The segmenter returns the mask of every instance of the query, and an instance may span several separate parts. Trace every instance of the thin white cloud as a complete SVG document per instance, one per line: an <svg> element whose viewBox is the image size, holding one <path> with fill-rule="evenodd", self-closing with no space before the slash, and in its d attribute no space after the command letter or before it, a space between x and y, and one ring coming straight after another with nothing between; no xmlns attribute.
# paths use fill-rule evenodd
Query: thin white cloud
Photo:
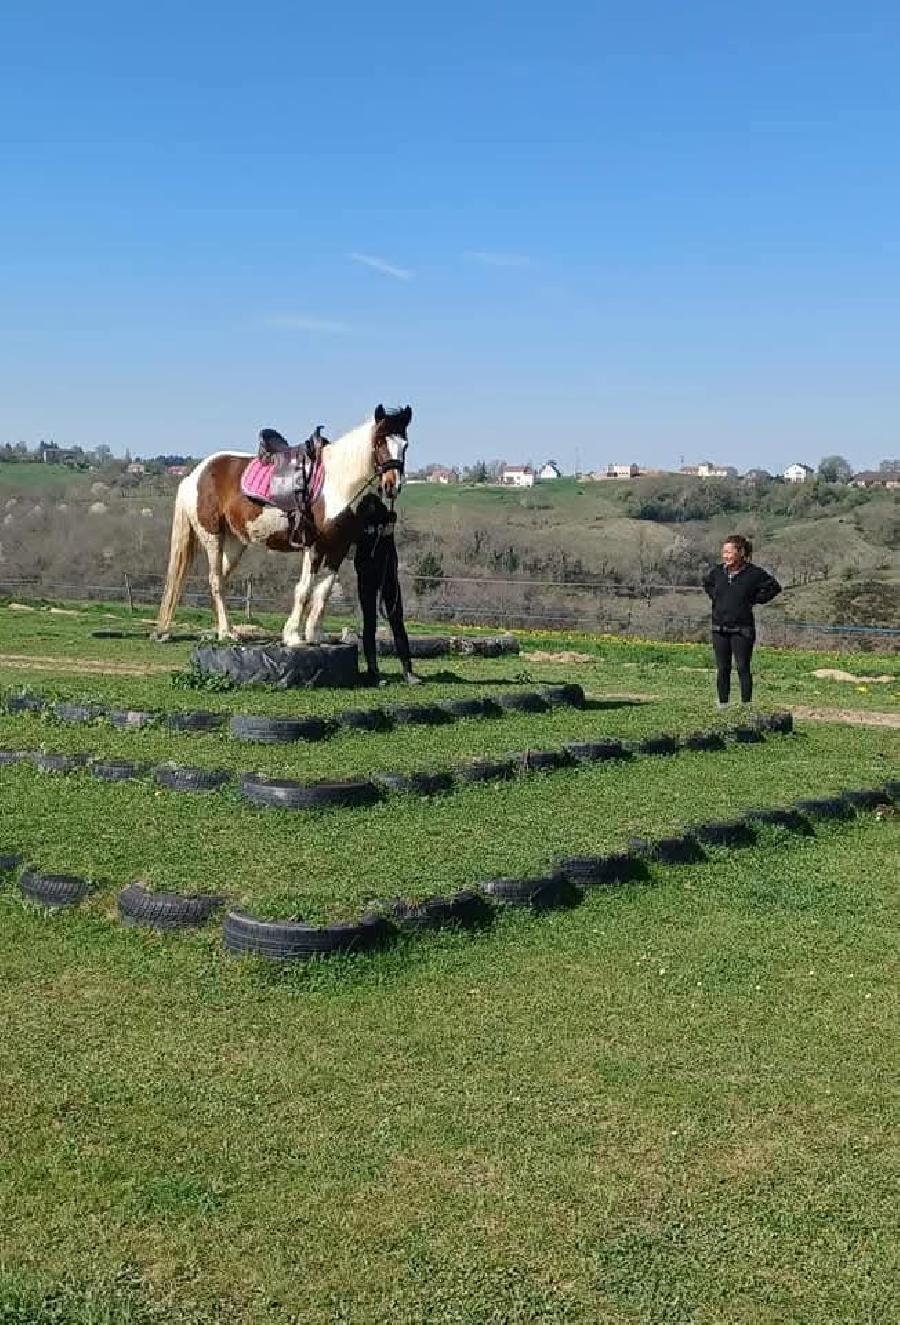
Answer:
<svg viewBox="0 0 900 1325"><path fill-rule="evenodd" d="M337 321L299 313L268 314L263 320L266 326L277 329L319 332L329 334L341 334L350 330L347 324Z"/></svg>
<svg viewBox="0 0 900 1325"><path fill-rule="evenodd" d="M395 265L377 256L358 252L351 252L348 256L352 261L368 267L380 273L402 281L412 280L413 272Z"/></svg>
<svg viewBox="0 0 900 1325"><path fill-rule="evenodd" d="M511 253L484 251L467 251L462 255L466 260L484 265L505 268L523 268L532 266L532 260L526 255Z"/></svg>

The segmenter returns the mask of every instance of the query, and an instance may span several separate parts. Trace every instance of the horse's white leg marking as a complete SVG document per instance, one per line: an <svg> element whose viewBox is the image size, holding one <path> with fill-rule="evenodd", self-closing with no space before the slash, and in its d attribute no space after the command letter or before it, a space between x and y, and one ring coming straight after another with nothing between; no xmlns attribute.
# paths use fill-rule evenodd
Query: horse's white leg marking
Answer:
<svg viewBox="0 0 900 1325"><path fill-rule="evenodd" d="M233 534L229 533L222 538L222 581L224 585L237 566L247 546L243 541Z"/></svg>
<svg viewBox="0 0 900 1325"><path fill-rule="evenodd" d="M312 595L312 604L308 614L305 631L305 637L308 644L315 644L320 637L320 621L337 576L337 571L326 569L325 573L316 585Z"/></svg>
<svg viewBox="0 0 900 1325"><path fill-rule="evenodd" d="M218 639L223 640L235 637L230 627L222 591L223 585L223 536L216 534L210 534L200 529L198 533L209 561L209 584L216 618Z"/></svg>
<svg viewBox="0 0 900 1325"><path fill-rule="evenodd" d="M295 587L293 607L283 629L283 642L286 647L299 647L302 643L300 629L301 621L309 599L313 583L312 552L307 548L303 554L303 558L301 576Z"/></svg>

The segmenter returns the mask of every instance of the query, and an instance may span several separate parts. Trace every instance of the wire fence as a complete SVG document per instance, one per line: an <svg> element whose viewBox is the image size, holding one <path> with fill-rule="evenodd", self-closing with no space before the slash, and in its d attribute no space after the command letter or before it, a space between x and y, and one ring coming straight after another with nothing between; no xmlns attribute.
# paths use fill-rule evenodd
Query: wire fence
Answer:
<svg viewBox="0 0 900 1325"><path fill-rule="evenodd" d="M647 582L635 588L596 582L516 579L492 576L451 577L405 574L401 576L409 618L418 622L494 627L634 635L666 640L705 640L709 626L709 603L699 586ZM892 652L900 649L900 627L886 623L822 622L798 619L768 610L763 616L761 635L767 642L781 644L821 642L829 648L854 648ZM39 576L0 580L0 595L7 597L122 602L132 610L157 606L163 585L162 577L124 574L101 584L47 582ZM228 607L250 620L255 611L282 611L288 606L284 593L261 588L251 575L242 580L240 590L226 595ZM210 602L207 581L195 576L187 581L181 601L190 606L205 606ZM338 588L331 615L353 617L356 605Z"/></svg>

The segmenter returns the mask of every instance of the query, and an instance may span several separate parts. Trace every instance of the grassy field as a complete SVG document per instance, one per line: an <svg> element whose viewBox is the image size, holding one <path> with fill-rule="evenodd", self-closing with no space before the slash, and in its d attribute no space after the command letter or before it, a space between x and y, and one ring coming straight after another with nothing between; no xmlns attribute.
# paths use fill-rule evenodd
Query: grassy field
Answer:
<svg viewBox="0 0 900 1325"><path fill-rule="evenodd" d="M23 904L8 874L0 887L0 1325L294 1325L333 1322L451 1325L799 1322L887 1322L895 1284L892 1125L896 1075L897 818L866 815L800 839L769 829L744 851L711 851L703 864L651 870L650 882L595 892L572 912L503 916L487 931L410 940L385 953L287 969L224 957L216 929L165 936L120 927L114 895L131 878L186 891L215 887L259 914L319 919L356 914L373 896L441 892L507 872L536 872L560 854L617 847L629 837L897 776L897 729L797 719L797 734L750 746L566 770L424 800L399 795L374 808L312 815L253 811L231 790L193 798L154 788L0 767L0 846L22 846L41 867L90 874L98 887L79 911L50 915ZM73 727L45 717L0 715L0 747L80 751L306 777L445 765L464 757L604 734L631 736L715 725L706 649L586 638L529 638L520 658L425 663L417 701L548 681L580 680L590 707L262 748L211 735ZM124 620L113 608L70 606L72 614L0 608L0 686L158 709L334 713L341 705L408 700L399 684L373 694L184 691L171 683L192 646L93 639L90 630ZM896 711L895 659L762 650L756 672L761 706ZM816 679L823 665L895 681L848 684Z"/></svg>

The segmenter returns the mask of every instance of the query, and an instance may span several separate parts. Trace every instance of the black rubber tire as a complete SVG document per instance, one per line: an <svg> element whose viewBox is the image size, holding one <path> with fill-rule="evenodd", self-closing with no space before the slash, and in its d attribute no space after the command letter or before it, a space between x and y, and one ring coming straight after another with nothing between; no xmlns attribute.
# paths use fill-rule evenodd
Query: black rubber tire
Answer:
<svg viewBox="0 0 900 1325"><path fill-rule="evenodd" d="M747 811L744 816L746 820L752 824L780 828L805 835L811 834L812 830L808 821L801 813L794 809L770 808L760 808Z"/></svg>
<svg viewBox="0 0 900 1325"><path fill-rule="evenodd" d="M520 651L519 641L512 635L501 635L500 636L458 637L456 643L456 650L462 656L475 656L493 658L504 656L517 655Z"/></svg>
<svg viewBox="0 0 900 1325"><path fill-rule="evenodd" d="M3 707L9 714L17 714L42 711L45 707L45 701L38 696L28 695L11 695L4 700Z"/></svg>
<svg viewBox="0 0 900 1325"><path fill-rule="evenodd" d="M497 707L484 698L465 698L461 699L451 699L438 702L437 706L452 719L480 719L494 715L497 711Z"/></svg>
<svg viewBox="0 0 900 1325"><path fill-rule="evenodd" d="M450 898L441 896L431 896L414 903L404 898L398 898L384 905L393 923L404 932L437 929L451 926L454 922L453 906Z"/></svg>
<svg viewBox="0 0 900 1325"><path fill-rule="evenodd" d="M5 750L0 750L0 766L9 766L33 761L38 752L25 750Z"/></svg>
<svg viewBox="0 0 900 1325"><path fill-rule="evenodd" d="M384 710L378 707L357 709L347 709L336 715L335 720L341 727L351 730L372 731L381 731L388 730L392 725L390 719Z"/></svg>
<svg viewBox="0 0 900 1325"><path fill-rule="evenodd" d="M46 773L70 774L86 767L91 759L90 755L84 754L68 755L60 753L39 751L34 754L33 761L36 768L40 771Z"/></svg>
<svg viewBox="0 0 900 1325"><path fill-rule="evenodd" d="M423 705L393 705L388 707L386 711L389 718L396 726L420 725L431 726L443 724L451 721L450 717L444 709L437 704L427 704Z"/></svg>
<svg viewBox="0 0 900 1325"><path fill-rule="evenodd" d="M620 852L596 856L576 856L564 858L559 864L560 871L574 884L580 887L590 887L643 880L647 878L647 867L645 862L628 852Z"/></svg>
<svg viewBox="0 0 900 1325"><path fill-rule="evenodd" d="M410 773L379 772L373 775L373 781L380 787L389 792L426 796L444 793L452 790L454 783L453 775L448 771L421 771Z"/></svg>
<svg viewBox="0 0 900 1325"><path fill-rule="evenodd" d="M817 798L802 799L795 802L793 808L808 817L823 819L848 819L852 812L850 808L841 797L822 797Z"/></svg>
<svg viewBox="0 0 900 1325"><path fill-rule="evenodd" d="M121 760L94 760L89 765L89 770L94 777L106 781L123 781L136 779L147 776L151 767L145 763L138 763Z"/></svg>
<svg viewBox="0 0 900 1325"><path fill-rule="evenodd" d="M107 711L106 706L99 704L84 704L59 701L53 704L52 711L61 721L75 723L83 723L92 722L106 715Z"/></svg>
<svg viewBox="0 0 900 1325"><path fill-rule="evenodd" d="M578 762L594 762L620 758L623 754L622 744L618 741L589 741L585 742L569 742L564 747L571 757Z"/></svg>
<svg viewBox="0 0 900 1325"><path fill-rule="evenodd" d="M450 638L446 636L417 636L413 635L409 637L410 655L413 659L431 659L446 656L450 651ZM393 639L380 636L376 640L376 651L379 656L390 657L396 657L396 649Z"/></svg>
<svg viewBox="0 0 900 1325"><path fill-rule="evenodd" d="M725 748L725 741L722 735L717 732L698 731L690 734L682 739L681 744L683 749L698 751L708 751L721 750Z"/></svg>
<svg viewBox="0 0 900 1325"><path fill-rule="evenodd" d="M205 894L180 895L174 893L149 891L139 883L132 883L120 892L117 900L119 913L123 924L131 926L142 926L160 930L171 930L202 925L224 905L225 899L219 895Z"/></svg>
<svg viewBox="0 0 900 1325"><path fill-rule="evenodd" d="M691 825L690 835L703 845L736 848L750 846L756 841L756 835L751 824L743 819L725 821L712 821Z"/></svg>
<svg viewBox="0 0 900 1325"><path fill-rule="evenodd" d="M757 727L749 725L739 725L726 730L724 734L727 740L730 740L737 744L746 744L761 743L764 739L764 735Z"/></svg>
<svg viewBox="0 0 900 1325"><path fill-rule="evenodd" d="M568 707L583 708L585 704L585 695L582 685L575 683L543 685L538 692L550 707Z"/></svg>
<svg viewBox="0 0 900 1325"><path fill-rule="evenodd" d="M166 724L172 730L182 732L207 732L220 730L224 727L228 717L227 713L198 710L172 711L165 715Z"/></svg>
<svg viewBox="0 0 900 1325"><path fill-rule="evenodd" d="M292 648L281 645L240 645L212 644L201 646L194 651L191 661L200 672L214 676L225 676L239 686L265 685L288 689L323 686L345 688L355 686L358 681L358 649L356 644L308 645Z"/></svg>
<svg viewBox="0 0 900 1325"><path fill-rule="evenodd" d="M38 903L48 908L57 909L77 905L89 893L89 885L86 880L74 876L58 874L43 874L27 869L20 875L19 884L21 893L27 900Z"/></svg>
<svg viewBox="0 0 900 1325"><path fill-rule="evenodd" d="M891 801L895 803L900 800L900 781L896 780L888 780L883 786L885 793L890 797Z"/></svg>
<svg viewBox="0 0 900 1325"><path fill-rule="evenodd" d="M131 710L110 710L107 716L110 723L115 727L120 729L137 730L152 724L156 719L157 715L151 711Z"/></svg>
<svg viewBox="0 0 900 1325"><path fill-rule="evenodd" d="M0 852L0 873L11 872L17 869L22 862L23 858L20 852Z"/></svg>
<svg viewBox="0 0 900 1325"><path fill-rule="evenodd" d="M690 864L700 862L706 857L697 840L687 834L653 839L630 839L627 845L629 852L641 858L664 864Z"/></svg>
<svg viewBox="0 0 900 1325"><path fill-rule="evenodd" d="M881 789L846 789L841 794L841 799L854 810L870 810L890 803L890 799L885 790Z"/></svg>
<svg viewBox="0 0 900 1325"><path fill-rule="evenodd" d="M784 734L791 733L794 729L793 714L788 711L785 711L769 715L769 729L773 732Z"/></svg>
<svg viewBox="0 0 900 1325"><path fill-rule="evenodd" d="M242 714L236 714L231 718L229 726L232 737L244 741L271 744L305 741L315 742L324 739L333 728L325 719L318 717L296 718L258 716Z"/></svg>
<svg viewBox="0 0 900 1325"><path fill-rule="evenodd" d="M242 912L232 911L226 915L222 931L225 950L234 955L257 955L273 960L307 960L324 955L371 951L389 941L389 927L373 918L358 923L338 924L320 927L310 926L299 922L259 920Z"/></svg>
<svg viewBox="0 0 900 1325"><path fill-rule="evenodd" d="M328 808L353 808L371 805L381 798L381 791L371 780L363 779L305 784L286 779L269 779L255 774L246 774L241 778L240 791L244 798L258 806L297 810Z"/></svg>
<svg viewBox="0 0 900 1325"><path fill-rule="evenodd" d="M677 753L679 749L679 742L675 737L665 733L641 739L637 744L636 753L647 755L669 755Z"/></svg>
<svg viewBox="0 0 900 1325"><path fill-rule="evenodd" d="M573 906L580 900L580 891L561 871L547 875L531 878L503 878L491 880L482 885L482 889L496 904L504 906L526 907L536 910L546 910Z"/></svg>
<svg viewBox="0 0 900 1325"><path fill-rule="evenodd" d="M523 773L532 772L549 771L571 766L573 762L572 756L563 748L553 750L526 750L513 756L516 762L518 772Z"/></svg>
<svg viewBox="0 0 900 1325"><path fill-rule="evenodd" d="M130 639L134 638L145 639L151 638L149 632L129 630L100 628L90 631L91 637L99 639Z"/></svg>
<svg viewBox="0 0 900 1325"><path fill-rule="evenodd" d="M535 691L511 691L498 693L495 698L499 706L506 711L530 713L536 713L545 712L549 706L546 700Z"/></svg>
<svg viewBox="0 0 900 1325"><path fill-rule="evenodd" d="M515 760L510 758L476 758L456 766L455 775L458 781L463 784L471 784L504 779L514 776L516 769Z"/></svg>
<svg viewBox="0 0 900 1325"><path fill-rule="evenodd" d="M174 766L162 765L153 769L153 778L161 786L173 791L184 792L202 792L216 790L232 781L232 774L224 770L212 770L183 766Z"/></svg>

